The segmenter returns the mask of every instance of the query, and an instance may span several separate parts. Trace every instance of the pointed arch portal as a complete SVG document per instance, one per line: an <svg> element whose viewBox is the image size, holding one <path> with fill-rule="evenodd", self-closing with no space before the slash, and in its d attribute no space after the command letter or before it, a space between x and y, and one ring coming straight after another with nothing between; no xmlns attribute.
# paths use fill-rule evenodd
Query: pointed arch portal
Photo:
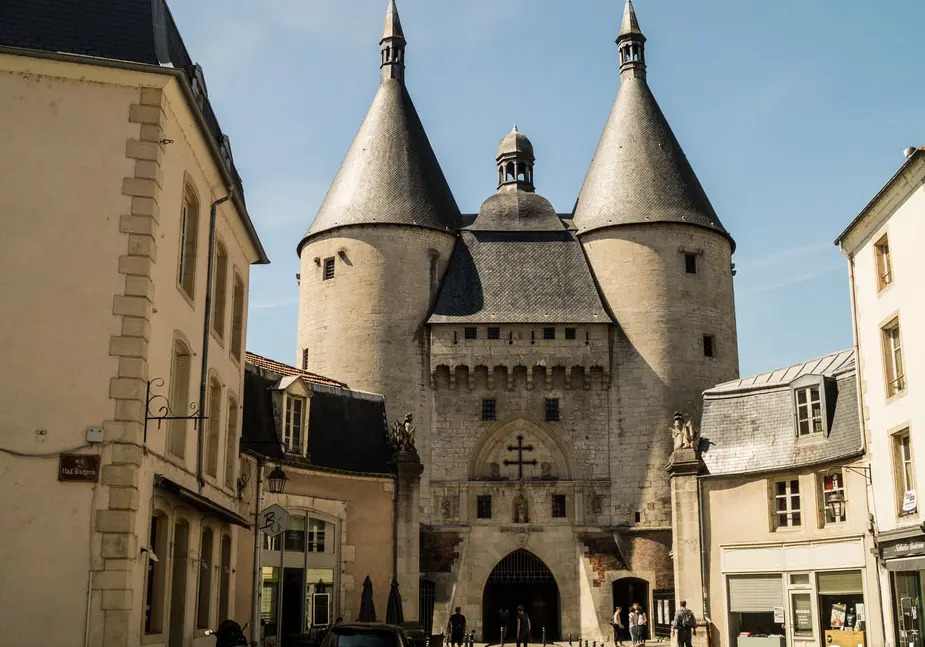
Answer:
<svg viewBox="0 0 925 647"><path fill-rule="evenodd" d="M539 642L542 638L542 629L546 629L546 642L561 640L560 629L560 600L558 586L552 573L543 561L529 551L519 549L507 555L493 569L486 582L483 594L483 617L484 641L492 643L499 641L501 629L500 610L507 609L510 613L510 624L507 630L505 644L513 644L516 639L516 607L521 604L531 619L532 641Z"/></svg>

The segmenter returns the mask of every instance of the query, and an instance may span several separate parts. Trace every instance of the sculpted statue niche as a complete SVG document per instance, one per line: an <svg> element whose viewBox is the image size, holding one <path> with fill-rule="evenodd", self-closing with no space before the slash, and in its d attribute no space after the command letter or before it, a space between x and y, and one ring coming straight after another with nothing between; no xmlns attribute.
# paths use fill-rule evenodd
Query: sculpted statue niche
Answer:
<svg viewBox="0 0 925 647"><path fill-rule="evenodd" d="M674 450L685 449L697 449L699 442L698 435L693 426L692 420L688 420L685 424L681 412L675 412L673 425L670 430L673 438L673 446Z"/></svg>
<svg viewBox="0 0 925 647"><path fill-rule="evenodd" d="M519 524L529 523L529 515L527 502L523 495L517 495L513 501L513 522Z"/></svg>
<svg viewBox="0 0 925 647"><path fill-rule="evenodd" d="M415 428L412 424L413 417L411 413L407 413L403 421L394 423L391 429L391 442L393 451L404 452L415 452Z"/></svg>

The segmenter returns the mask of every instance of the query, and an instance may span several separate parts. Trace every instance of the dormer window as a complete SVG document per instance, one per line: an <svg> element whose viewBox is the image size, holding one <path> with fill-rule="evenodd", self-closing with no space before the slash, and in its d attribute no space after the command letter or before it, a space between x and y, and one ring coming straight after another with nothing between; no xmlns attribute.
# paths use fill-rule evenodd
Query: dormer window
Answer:
<svg viewBox="0 0 925 647"><path fill-rule="evenodd" d="M306 408L306 399L286 394L286 412L283 433L283 440L287 448L287 452L300 455L304 454L304 420Z"/></svg>
<svg viewBox="0 0 925 647"><path fill-rule="evenodd" d="M818 375L806 375L791 383L793 401L795 425L795 432L798 439L822 437L830 431L831 417L830 407L834 407L836 390L834 379Z"/></svg>

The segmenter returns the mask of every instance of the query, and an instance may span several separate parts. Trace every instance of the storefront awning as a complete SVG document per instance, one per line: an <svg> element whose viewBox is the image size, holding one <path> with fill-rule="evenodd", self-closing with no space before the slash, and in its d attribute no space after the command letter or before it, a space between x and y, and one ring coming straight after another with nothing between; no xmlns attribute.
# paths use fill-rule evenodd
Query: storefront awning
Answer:
<svg viewBox="0 0 925 647"><path fill-rule="evenodd" d="M215 518L230 524L236 525L246 528L250 527L249 522L238 514L162 475L156 474L154 478L154 487L168 492L197 509Z"/></svg>
<svg viewBox="0 0 925 647"><path fill-rule="evenodd" d="M925 570L925 556L920 556L916 557L911 557L900 559L886 560L885 565L886 569L891 572L912 571Z"/></svg>

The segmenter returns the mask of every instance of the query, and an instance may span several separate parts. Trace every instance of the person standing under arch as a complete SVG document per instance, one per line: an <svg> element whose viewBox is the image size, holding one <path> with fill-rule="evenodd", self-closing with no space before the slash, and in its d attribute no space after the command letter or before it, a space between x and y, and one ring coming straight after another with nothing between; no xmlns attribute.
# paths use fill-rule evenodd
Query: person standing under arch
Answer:
<svg viewBox="0 0 925 647"><path fill-rule="evenodd" d="M450 632L450 644L456 647L462 647L465 641L466 621L465 616L461 612L461 607L457 606L455 609L455 613L449 618Z"/></svg>
<svg viewBox="0 0 925 647"><path fill-rule="evenodd" d="M517 647L528 647L531 629L530 619L523 606L519 605L517 608L517 612L516 641Z"/></svg>

